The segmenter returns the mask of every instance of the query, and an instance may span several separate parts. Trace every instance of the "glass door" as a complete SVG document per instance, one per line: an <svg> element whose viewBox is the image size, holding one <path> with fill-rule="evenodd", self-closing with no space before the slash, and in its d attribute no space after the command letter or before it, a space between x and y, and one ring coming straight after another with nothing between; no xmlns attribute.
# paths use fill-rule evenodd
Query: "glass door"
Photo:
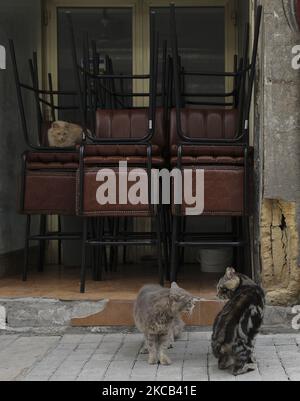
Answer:
<svg viewBox="0 0 300 401"><path fill-rule="evenodd" d="M183 67L190 71L211 71L216 72L233 71L234 67L234 57L238 52L238 33L236 27L236 0L213 0L209 1L199 0L175 0L176 10L179 48L179 53L181 57ZM197 79L186 77L185 86L188 93L218 93L231 92L233 83L232 79L199 77ZM155 11L157 15L157 23L161 40L166 40L170 43L169 32L169 6L170 2L165 0L147 0L144 6L144 12L150 15L151 10ZM201 100L220 101L220 99L215 99L211 98ZM145 38L150 27L145 27ZM186 100L200 100L194 98ZM146 53L144 57L150 57Z"/></svg>
<svg viewBox="0 0 300 401"><path fill-rule="evenodd" d="M181 7L176 10L179 52L181 59L182 67L189 71L202 71L225 72L225 11L224 7ZM224 77L219 78L211 77L196 77L186 76L184 85L187 93L224 93L225 89L225 81ZM161 35L161 41L167 40L169 43L169 8L154 7L157 17L157 27ZM220 99L206 98L186 98L187 101L220 101Z"/></svg>
<svg viewBox="0 0 300 401"><path fill-rule="evenodd" d="M157 21L162 39L169 39L169 27L168 12L169 0L45 0L45 27L43 48L46 50L43 56L44 64L44 77L46 85L48 72L52 73L55 85L61 89L70 89L73 84L71 69L71 60L68 29L65 20L65 11L71 11L76 29L76 33L78 49L81 50L83 32L88 32L91 38L96 40L98 48L112 57L116 71L129 72L136 74L149 73L150 33L150 12L153 8L157 13ZM233 69L234 55L237 51L238 44L236 24L236 0L174 0L177 7L179 39L180 49L183 60L188 69L206 69L225 70L229 71ZM224 85L230 87L230 83L219 80L201 80L196 84L187 81L188 86L198 85L207 90L224 89ZM147 91L147 82L136 81L133 85L135 91Z"/></svg>
<svg viewBox="0 0 300 401"><path fill-rule="evenodd" d="M47 73L52 73L54 86L62 90L72 90L74 86L68 31L65 16L65 11L71 11L76 29L77 46L81 54L83 32L88 32L91 39L96 40L98 49L112 57L116 72L139 74L149 73L150 45L150 11L154 8L157 12L157 21L162 39L168 39L169 35L168 8L171 0L45 0L44 6L43 65L44 84L47 85ZM233 60L237 47L237 38L235 22L235 8L236 0L174 0L177 7L180 48L184 63L191 69L209 69L226 70L233 70ZM230 88L230 83L222 81L203 81L197 83L187 82L188 89L197 91L198 86L210 90ZM137 80L133 84L133 91L138 92L148 91L148 83ZM65 114L59 117L67 120L76 121L76 116L72 114ZM138 248L134 260L139 260L146 250ZM134 104L140 106L147 105L147 101L140 99ZM68 254L74 255L74 259L79 260L73 247ZM51 218L52 228L56 229L56 222ZM68 264L73 264L71 259ZM50 261L55 262L51 257Z"/></svg>
<svg viewBox="0 0 300 401"><path fill-rule="evenodd" d="M100 56L100 71L106 71L108 67L107 64L107 56L111 59L114 72L117 73L132 74L133 58L133 43L132 39L133 21L133 13L131 8L106 7L101 8L67 7L59 7L57 10L57 23L58 35L57 39L58 67L58 86L60 91L72 91L77 86L74 77L70 44L70 36L66 13L71 11L75 31L77 54L82 55L83 39L87 34L90 42L94 41L96 45L96 49ZM62 112L59 119L76 121L76 113L72 112ZM124 87L125 92L131 91L131 81L126 81L123 83L129 87ZM70 99L65 99L63 96L60 100L61 105L65 102L70 105ZM72 101L76 102L76 98Z"/></svg>

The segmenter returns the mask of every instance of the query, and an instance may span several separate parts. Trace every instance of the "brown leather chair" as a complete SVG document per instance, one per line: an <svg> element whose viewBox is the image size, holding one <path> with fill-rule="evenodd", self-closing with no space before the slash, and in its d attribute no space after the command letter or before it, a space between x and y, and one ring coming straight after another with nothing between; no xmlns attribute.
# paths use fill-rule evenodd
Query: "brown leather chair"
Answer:
<svg viewBox="0 0 300 401"><path fill-rule="evenodd" d="M82 144L80 151L80 165L77 177L77 215L84 217L84 224L81 279L81 292L85 292L86 270L86 252L87 246L92 246L101 250L106 247L131 246L144 246L155 245L157 250L160 284L164 282L164 266L162 253L163 231L163 218L161 205L151 205L151 168L164 166L164 151L166 146L164 126L165 116L163 110L157 109L158 40L158 34L152 28L151 42L150 73L138 76L134 75L119 75L112 72L108 74L99 74L97 66L91 70L89 59L89 52L85 50L83 55L84 61L81 66L78 61L73 23L69 14L69 24L72 42L73 65L77 80L77 91L82 94L80 104L82 123L83 128L90 128L91 134L85 129L87 141ZM120 178L119 165L122 161L127 162L129 170L137 167L143 171L148 181L148 202L131 205L129 201L123 204L117 200L116 204L98 204L96 195L99 185L96 178L100 169L109 167L112 171L116 172L117 184ZM101 89L109 87L109 93L113 100L117 95L114 90L116 81L141 80L149 82L149 93L123 93L121 99L147 97L149 101L149 107L145 108L134 107L130 108L123 107L119 109L112 107L99 109L99 101ZM155 219L155 233L106 233L104 219L109 217L118 220L125 217L146 217ZM88 223L94 219L98 220L99 230L95 233L91 233ZM96 121L87 121L90 114L85 111L95 109ZM154 29L154 13L151 13L151 24ZM85 48L90 48L87 42ZM103 260L100 254L99 261Z"/></svg>
<svg viewBox="0 0 300 401"><path fill-rule="evenodd" d="M205 215L220 215L237 216L242 215L244 202L243 187L245 155L245 146L241 144L237 144L229 146L215 144L210 146L193 144L193 145L186 144L181 146L180 157L178 157L179 145L181 143L178 133L176 119L176 111L174 108L171 113L170 147L172 156L171 161L172 167L178 167L184 169L201 169L205 170ZM193 139L207 139L213 142L217 139L235 139L238 125L238 114L237 110L213 109L183 109L181 112L181 122L183 131L189 133L189 137ZM253 156L253 148L248 147L247 157ZM180 212L185 213L185 204Z"/></svg>
<svg viewBox="0 0 300 401"><path fill-rule="evenodd" d="M193 207L183 202L180 206L172 204L173 226L171 280L177 281L178 251L179 247L193 246L206 247L225 247L244 248L246 254L245 258L249 257L249 223L248 218L251 213L249 192L250 193L253 148L237 143L233 145L219 144L214 140L235 140L238 124L238 114L236 110L217 109L181 109L181 128L186 135L194 140L201 139L211 141L212 145L202 145L195 143L182 143L178 133L176 110L172 110L171 116L170 146L172 156L171 161L172 167L178 167L184 174L184 170L192 170L192 179L191 186L194 194L196 190L196 170L204 170L204 209L201 216L225 216L230 217L236 230L229 236L222 237L217 233L213 236L199 235L192 240L188 240L188 234L181 231L182 220L187 216L187 208Z"/></svg>
<svg viewBox="0 0 300 401"><path fill-rule="evenodd" d="M30 85L21 82L19 74L13 41L10 41L10 47L16 88L24 139L28 149L22 156L22 165L21 182L19 194L19 212L27 216L23 277L23 281L27 281L28 265L28 254L30 241L39 241L39 271L43 270L44 265L45 247L46 241L59 241L59 263L61 263L61 246L62 240L76 240L81 239L81 233L62 233L60 216L76 216L76 173L79 166L79 150L75 148L71 149L50 148L48 144L47 133L51 123L44 118L45 107L49 110L54 121L56 109L60 111L60 107L55 105L53 101L55 95L76 97L76 93L53 91L51 75L49 75L49 90L41 90L39 86L37 59L36 52L29 62L32 81ZM36 106L37 138L29 133L32 125L28 118L24 104L24 94L25 90L27 95L26 102L31 98L32 104ZM31 218L34 214L40 216L40 231L38 235L31 235ZM47 226L47 217L53 215L58 216L58 232L49 232Z"/></svg>
<svg viewBox="0 0 300 401"><path fill-rule="evenodd" d="M101 222L100 234L98 238L88 240L89 233L85 231L84 247L90 243L102 246L156 245L158 253L160 283L164 282L164 267L162 257L162 245L164 233L162 227L164 223L164 217L160 206L153 206L149 203L136 205L115 203L115 205L101 205L97 202L96 193L99 186L96 177L101 168L109 168L116 172L118 188L119 174L118 170L119 162L127 161L129 173L133 168L138 168L144 171L148 179L152 168L160 168L165 166L164 152L166 148L166 143L163 123L164 119L164 113L162 109L158 109L156 115L156 128L150 146L138 143L139 138L143 138L148 129L149 123L149 109L129 109L125 110L97 110L96 117L96 130L95 135L99 140L104 139L135 138L137 143L127 144L88 144L82 146L80 170L77 175L77 214L86 218L98 218ZM127 233L120 234L116 233L111 237L104 233L105 217L117 219L123 218L142 217L155 218L155 233L139 235ZM85 292L85 262L83 262L81 292ZM133 183L128 185L129 189Z"/></svg>
<svg viewBox="0 0 300 401"><path fill-rule="evenodd" d="M175 6L173 4L170 8L170 19L176 107L171 113L170 141L171 165L179 169L183 172L188 169L192 171L192 177L189 186L195 191L197 170L202 170L204 174L204 209L201 216L226 216L231 217L233 224L233 232L225 235L219 233L190 235L182 231L182 222L186 222L187 206L184 201L181 205L172 204L173 224L172 235L171 280L176 281L177 277L180 248L190 247L215 248L232 247L238 250L244 249L244 271L251 275L252 271L251 265L249 219L251 212L251 179L253 167L253 150L249 145L249 118L256 63L262 8L258 7L256 19L253 49L251 63L248 63L249 35L249 26L246 26L244 50L239 70L232 73L190 72L181 68L178 47ZM201 76L232 77L234 82L234 90L230 93L207 94L203 93L193 94L193 99L200 98L199 102L193 101L193 108L188 108L183 106L188 95L182 86L182 75ZM214 102L205 100L207 96L223 99ZM233 97L234 102L227 101Z"/></svg>

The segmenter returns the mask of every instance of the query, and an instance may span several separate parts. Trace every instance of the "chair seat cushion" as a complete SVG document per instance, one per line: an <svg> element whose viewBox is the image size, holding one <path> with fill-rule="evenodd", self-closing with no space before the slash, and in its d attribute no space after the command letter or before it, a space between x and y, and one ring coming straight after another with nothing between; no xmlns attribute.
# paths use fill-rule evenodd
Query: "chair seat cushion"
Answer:
<svg viewBox="0 0 300 401"><path fill-rule="evenodd" d="M243 165L244 163L244 158L242 157L228 157L224 156L224 157L201 156L197 157L185 156L181 159L182 165ZM171 163L173 167L177 166L178 161L178 157L174 157L171 159Z"/></svg>
<svg viewBox="0 0 300 401"><path fill-rule="evenodd" d="M183 146L183 150L182 163L184 165L244 165L244 146ZM173 156L171 160L172 166L176 166L178 160L177 153L178 155L178 150L177 146L172 146L172 154ZM253 148L249 148L250 157L253 157Z"/></svg>
<svg viewBox="0 0 300 401"><path fill-rule="evenodd" d="M124 161L128 163L128 165L146 166L148 161L147 157L137 156L124 157L116 156L110 156L106 157L102 156L95 156L93 157L85 157L84 161L86 166L115 166ZM154 156L152 159L152 166L163 166L165 162L164 159L158 156Z"/></svg>
<svg viewBox="0 0 300 401"><path fill-rule="evenodd" d="M77 170L79 163L79 156L77 152L29 152L27 155L27 169L32 170L44 170L42 169L51 170L55 169Z"/></svg>
<svg viewBox="0 0 300 401"><path fill-rule="evenodd" d="M60 162L46 163L41 163L29 162L31 163L27 163L27 168L30 170L76 170L78 167L78 163L64 163Z"/></svg>
<svg viewBox="0 0 300 401"><path fill-rule="evenodd" d="M183 145L183 155L186 156L198 157L199 156L224 157L222 156L229 157L244 157L244 148L242 145L228 146L217 146L219 145L211 146L203 145L187 146ZM172 156L176 157L178 154L178 145L172 145L171 152ZM250 148L250 152L253 152L253 148Z"/></svg>
<svg viewBox="0 0 300 401"><path fill-rule="evenodd" d="M86 145L85 150L85 156L92 156L90 157L98 156L111 157L109 156L132 157L136 156L143 157L147 156L147 145ZM152 145L152 156L160 156L162 153L162 149L157 145Z"/></svg>

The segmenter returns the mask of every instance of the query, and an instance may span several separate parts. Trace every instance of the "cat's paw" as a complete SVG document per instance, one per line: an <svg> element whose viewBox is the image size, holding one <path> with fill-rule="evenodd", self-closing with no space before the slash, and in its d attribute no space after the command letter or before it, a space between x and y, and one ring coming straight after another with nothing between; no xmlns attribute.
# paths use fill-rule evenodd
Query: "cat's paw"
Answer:
<svg viewBox="0 0 300 401"><path fill-rule="evenodd" d="M233 370L233 375L236 376L237 376L249 373L256 370L257 369L257 365L253 363L249 364L250 363L246 364L242 367L235 367Z"/></svg>
<svg viewBox="0 0 300 401"><path fill-rule="evenodd" d="M161 355L160 356L160 364L166 366L171 365L172 363L172 362L168 356L164 354L163 354Z"/></svg>
<svg viewBox="0 0 300 401"><path fill-rule="evenodd" d="M158 359L156 355L149 355L148 364L153 365L159 364L158 363Z"/></svg>
<svg viewBox="0 0 300 401"><path fill-rule="evenodd" d="M218 368L221 370L226 370L233 366L234 364L234 362L232 358L228 357L224 357L220 359L218 363Z"/></svg>
<svg viewBox="0 0 300 401"><path fill-rule="evenodd" d="M149 351L147 347L145 346L141 349L140 354L145 355L149 354Z"/></svg>

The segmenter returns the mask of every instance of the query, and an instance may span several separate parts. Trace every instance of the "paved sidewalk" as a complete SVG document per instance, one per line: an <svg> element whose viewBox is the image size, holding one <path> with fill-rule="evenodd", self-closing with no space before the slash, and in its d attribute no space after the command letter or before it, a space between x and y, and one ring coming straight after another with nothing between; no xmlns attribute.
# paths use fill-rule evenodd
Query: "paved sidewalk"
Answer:
<svg viewBox="0 0 300 401"><path fill-rule="evenodd" d="M183 337L170 352L173 362L172 366L151 366L146 363L147 356L138 354L143 342L140 334L109 334L105 335L93 334L54 336L34 336L0 335L0 381L112 381L116 380L125 381L135 380L140 381L161 381L165 380L180 381L184 380L209 381L300 381L300 335L284 335L260 336L257 341L256 352L258 363L258 370L249 374L235 378L228 372L218 371L217 362L211 354L210 343L210 333L185 333Z"/></svg>

